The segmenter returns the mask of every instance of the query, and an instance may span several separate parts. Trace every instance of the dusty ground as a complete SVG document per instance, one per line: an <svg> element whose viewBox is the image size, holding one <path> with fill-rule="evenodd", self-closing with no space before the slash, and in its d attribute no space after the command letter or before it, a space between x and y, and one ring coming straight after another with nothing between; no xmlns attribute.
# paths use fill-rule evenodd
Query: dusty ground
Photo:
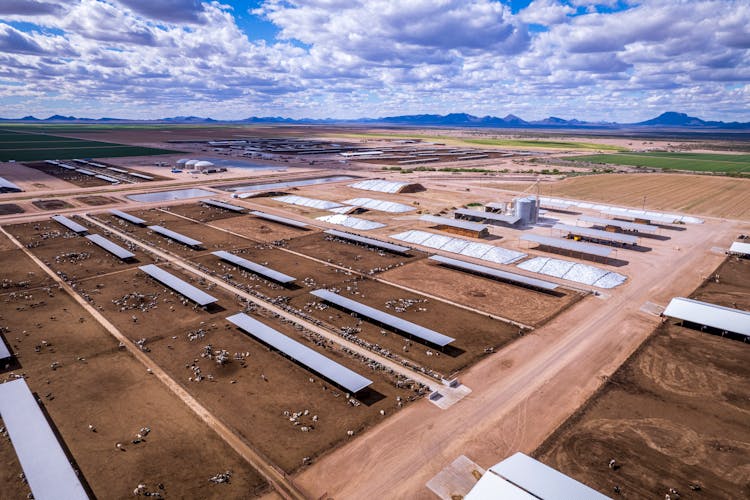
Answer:
<svg viewBox="0 0 750 500"><path fill-rule="evenodd" d="M41 199L32 201L32 205L40 209L45 211L52 210L58 210L62 209L73 208L73 205L63 200L59 199Z"/></svg>
<svg viewBox="0 0 750 500"><path fill-rule="evenodd" d="M567 197L641 208L645 199L645 208L656 210L675 210L692 214L744 220L750 220L750 205L746 201L750 195L750 180L718 176L702 176L675 174L634 174L630 175L609 174L587 176L567 179L556 183L549 183L541 185L541 195ZM525 185L495 183L484 186L520 191L531 186Z"/></svg>
<svg viewBox="0 0 750 500"><path fill-rule="evenodd" d="M121 203L121 201L111 197L101 196L87 196L75 198L76 200L87 205L92 206L100 206L110 204Z"/></svg>
<svg viewBox="0 0 750 500"><path fill-rule="evenodd" d="M22 291L4 288L0 294L0 322L11 349L17 353L20 366L14 373L23 373L32 391L36 392L96 496L100 498L126 498L139 483L146 483L151 491L157 491L157 484L163 483L167 497L219 498L250 495L263 490L264 480L237 455L159 382L147 374L145 368L125 351L119 349L116 341L68 295L54 287L39 287L49 282L39 277L46 275L19 251L3 250L0 261L6 270L10 263L19 275L33 274L36 280ZM0 455L3 478L2 498L24 498L26 491L18 478L15 455L7 438L0 438ZM233 471L231 483L215 485L207 481L210 476L227 470ZM151 431L143 443L130 443L142 427L150 427ZM118 451L114 445L118 442L125 443L126 452ZM10 248L10 242L3 236L1 245L5 249ZM61 366L54 370L49 368L55 361ZM96 433L89 431L88 424L94 424ZM0 376L5 380L12 372L6 372Z"/></svg>
<svg viewBox="0 0 750 500"><path fill-rule="evenodd" d="M745 383L750 375L750 351L743 342L682 327L672 320L659 328L647 342L611 378L594 399L590 402L537 450L536 455L544 462L611 496L615 484L620 486L624 498L654 498L667 493L670 487L677 488L682 498L747 498L750 494L750 430L747 418L750 407L750 390ZM704 284L692 295L696 298L730 306L734 303L743 310L750 310L750 261L731 259L719 267L720 283L710 282ZM607 462L614 457L621 466L616 472L608 469ZM694 492L688 487L692 484L701 485L701 492Z"/></svg>
<svg viewBox="0 0 750 500"><path fill-rule="evenodd" d="M69 170L53 165L42 162L28 162L23 165L42 171L47 174L80 187L94 187L110 185L110 183L92 176L84 175L73 170ZM74 166L74 162L68 162L67 164Z"/></svg>
<svg viewBox="0 0 750 500"><path fill-rule="evenodd" d="M540 326L582 298L582 294L573 290L561 289L561 296L532 290L488 278L474 275L436 265L425 260L421 260L387 272L382 277L390 281L395 281L446 299L532 326Z"/></svg>

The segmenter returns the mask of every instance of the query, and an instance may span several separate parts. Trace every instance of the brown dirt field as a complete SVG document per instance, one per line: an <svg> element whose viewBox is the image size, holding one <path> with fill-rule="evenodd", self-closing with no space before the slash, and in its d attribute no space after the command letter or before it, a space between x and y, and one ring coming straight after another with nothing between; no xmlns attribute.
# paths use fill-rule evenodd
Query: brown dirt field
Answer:
<svg viewBox="0 0 750 500"><path fill-rule="evenodd" d="M213 313L182 304L177 296L135 269L122 273L115 285L107 284L95 290L92 281L79 284L79 291L91 294L93 304L101 306L103 314L134 341L145 337L150 357L231 428L284 470L292 471L301 466L303 457L315 457L347 440L346 430L361 431L383 419L379 412L382 408L389 415L396 409L396 395L406 400L417 396L413 389L397 389L391 375L371 370L367 365L326 342L313 343L311 334L302 334L290 325L266 316L256 316L274 328L300 341L373 380L372 392L360 395L363 399L374 398L371 405L350 406L341 390L275 352L271 351L223 319L243 307L232 295L218 288L209 291L220 300L221 309ZM234 360L222 367L200 355L207 344L230 353L250 353L245 362ZM302 411L306 409L311 412L302 425L312 424L312 415L318 415L320 419L312 432L302 432L283 415L284 411ZM145 295L144 303L151 303L159 308L131 308L136 302L131 299L123 311L113 300L135 292ZM214 380L190 381L196 376L190 366L194 364L199 366L204 376L209 376ZM205 330L205 336L194 341L187 340L187 332ZM168 270L184 279L190 278L175 269ZM131 319L135 314L137 323Z"/></svg>
<svg viewBox="0 0 750 500"><path fill-rule="evenodd" d="M5 226L6 230L28 248L63 278L72 282L97 276L103 277L140 265L152 263L154 259L139 250L131 248L136 258L125 262L84 238L68 230L56 222L49 220L44 221ZM104 233L103 236L112 238L115 243L127 248L127 244ZM76 221L85 225L85 221L76 218Z"/></svg>
<svg viewBox="0 0 750 500"><path fill-rule="evenodd" d="M91 176L84 175L73 170L69 170L53 165L42 162L29 162L24 164L25 166L36 169L70 183L80 187L89 187L108 186L112 184L101 179ZM69 162L70 166L76 164Z"/></svg>
<svg viewBox="0 0 750 500"><path fill-rule="evenodd" d="M59 199L42 199L32 201L32 205L42 210L48 211L49 210L57 210L64 209L73 208L73 205L63 200Z"/></svg>
<svg viewBox="0 0 750 500"><path fill-rule="evenodd" d="M265 481L156 379L148 375L144 367L125 351L118 348L117 341L69 296L55 287L46 291L14 295L9 292L0 293L0 325L9 330L4 334L13 351L18 353L19 372L24 374L31 389L39 395L47 412L95 495L100 498L127 498L139 483L145 483L154 492L158 483L164 483L166 496L198 498L219 498L247 496L262 492ZM15 454L6 438L0 438L0 454L4 479L7 470L13 477L3 482L1 498L23 498L15 495L24 491L18 480ZM211 475L227 470L234 471L230 484L214 485L207 480ZM42 273L30 260L13 259L12 264L25 272ZM135 434L146 425L152 431L142 444L132 444ZM126 451L118 451L114 444L124 442ZM96 433L88 431L88 423L96 427ZM54 370L49 368L56 361L61 366Z"/></svg>
<svg viewBox="0 0 750 500"><path fill-rule="evenodd" d="M671 174L607 174L576 177L553 183L545 183L541 185L541 196L558 196L627 206L642 207L646 195L646 208L656 210L674 210L693 214L743 220L750 220L750 205L746 201L750 195L750 180L719 176ZM490 183L484 186L517 191L521 191L529 187L529 184Z"/></svg>
<svg viewBox="0 0 750 500"><path fill-rule="evenodd" d="M168 206L163 209L192 219L204 223L228 219L243 217L247 217L246 214L236 212L204 204L199 202L189 204ZM233 204L230 200L228 203Z"/></svg>
<svg viewBox="0 0 750 500"><path fill-rule="evenodd" d="M306 235L317 230L314 228L297 228L251 216L244 217L227 218L210 223L214 226L241 234L245 235L249 238L259 241L266 242L270 242L297 237L301 235Z"/></svg>
<svg viewBox="0 0 750 500"><path fill-rule="evenodd" d="M670 487L675 487L683 498L747 498L750 494L750 436L747 417L750 407L750 390L745 383L750 375L750 351L745 343L683 327L670 320L659 327L649 339L611 378L598 394L538 449L535 454L540 460L611 496L614 485L619 485L624 498L653 498L667 493ZM727 286L713 282L700 287L692 297L738 303L741 309L749 309L750 261L729 259L718 270ZM606 465L612 457L622 466L616 471L610 470ZM698 483L703 491L694 492L688 487Z"/></svg>
<svg viewBox="0 0 750 500"><path fill-rule="evenodd" d="M583 298L583 295L572 290L562 289L562 296L553 295L516 286L492 279L438 266L425 260L420 260L389 271L383 274L383 279L405 285L439 297L535 327L540 326L564 310Z"/></svg>
<svg viewBox="0 0 750 500"><path fill-rule="evenodd" d="M117 203L121 203L121 201L111 197L101 196L88 196L82 197L75 198L75 200L90 206L100 206L104 205Z"/></svg>
<svg viewBox="0 0 750 500"><path fill-rule="evenodd" d="M3 486L0 494L0 498L7 499L13 499L26 498L30 493L30 487L20 478L23 470L19 462L9 436L5 432L0 437L0 482ZM0 417L0 427L3 427L3 422Z"/></svg>
<svg viewBox="0 0 750 500"><path fill-rule="evenodd" d="M0 215L10 215L15 214L24 213L23 208L16 204L0 204Z"/></svg>
<svg viewBox="0 0 750 500"><path fill-rule="evenodd" d="M383 251L337 239L323 233L315 233L288 240L283 246L288 249L317 259L367 274L375 274L384 270L404 265L426 257L425 253L413 250L406 256Z"/></svg>

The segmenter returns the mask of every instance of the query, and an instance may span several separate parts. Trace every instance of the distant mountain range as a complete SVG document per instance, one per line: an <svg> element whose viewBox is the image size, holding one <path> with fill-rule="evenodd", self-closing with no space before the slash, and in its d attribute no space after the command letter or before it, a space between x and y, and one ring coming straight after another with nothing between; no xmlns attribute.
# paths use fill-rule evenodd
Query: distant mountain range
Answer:
<svg viewBox="0 0 750 500"><path fill-rule="evenodd" d="M445 115L430 114L406 115L377 118L343 119L295 119L279 117L251 117L241 120L218 120L193 116L181 116L152 120L134 120L111 118L103 118L95 119L56 115L44 119L28 116L18 119L8 119L0 118L0 121L27 122L52 122L93 123L110 122L135 123L204 124L247 124L252 123L352 125L395 125L419 127L470 127L493 128L557 128L600 129L649 128L702 130L700 129L750 130L750 123L714 121L707 121L678 112L665 112L655 118L638 123L588 122L575 119L568 120L556 117L550 117L542 120L527 121L511 113L504 117L486 116L480 117L464 113L453 113Z"/></svg>

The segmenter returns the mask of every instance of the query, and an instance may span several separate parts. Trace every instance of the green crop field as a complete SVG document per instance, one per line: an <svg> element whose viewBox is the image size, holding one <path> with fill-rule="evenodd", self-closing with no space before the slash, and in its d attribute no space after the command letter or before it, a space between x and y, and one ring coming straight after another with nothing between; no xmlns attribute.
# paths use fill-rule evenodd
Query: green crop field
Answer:
<svg viewBox="0 0 750 500"><path fill-rule="evenodd" d="M635 166L654 168L709 172L722 172L735 173L750 172L750 155L745 154L739 155L699 153L683 153L650 152L646 153L606 154L578 156L566 158L568 160L604 164L609 164Z"/></svg>
<svg viewBox="0 0 750 500"><path fill-rule="evenodd" d="M76 139L43 134L29 133L6 130L0 130L0 161L14 160L19 161L31 161L51 159L96 158L136 156L150 156L166 154L174 154L176 151L95 141Z"/></svg>

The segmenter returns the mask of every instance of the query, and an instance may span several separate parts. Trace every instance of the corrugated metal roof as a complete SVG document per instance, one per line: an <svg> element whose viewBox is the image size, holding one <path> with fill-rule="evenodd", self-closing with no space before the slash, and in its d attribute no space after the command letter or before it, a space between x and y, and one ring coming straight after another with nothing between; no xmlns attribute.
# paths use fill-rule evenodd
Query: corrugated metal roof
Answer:
<svg viewBox="0 0 750 500"><path fill-rule="evenodd" d="M521 236L521 240L538 243L541 245L592 255L604 257L608 257L615 249L607 247L566 239L548 237L532 234L526 234Z"/></svg>
<svg viewBox="0 0 750 500"><path fill-rule="evenodd" d="M146 221L142 219L124 212L116 209L112 209L108 212L120 218L137 225L142 225L146 223Z"/></svg>
<svg viewBox="0 0 750 500"><path fill-rule="evenodd" d="M242 207L216 200L208 199L200 200L200 202L208 205L240 213L245 211L246 209Z"/></svg>
<svg viewBox="0 0 750 500"><path fill-rule="evenodd" d="M290 204L323 210L328 210L334 208L341 207L342 205L338 203L326 200L317 199L294 195L285 195L287 196L274 197L273 200L289 204Z"/></svg>
<svg viewBox="0 0 750 500"><path fill-rule="evenodd" d="M508 224L514 224L521 220L520 216L512 215L508 215L469 209L457 209L454 214L488 220L496 221Z"/></svg>
<svg viewBox="0 0 750 500"><path fill-rule="evenodd" d="M331 224L340 225L360 230L370 230L385 227L385 224L380 223L356 217L349 216L341 214L336 214L334 215L330 215L318 217L315 219L326 222Z"/></svg>
<svg viewBox="0 0 750 500"><path fill-rule="evenodd" d="M469 492L464 496L464 500L539 500L538 498L528 493L490 471L487 471L480 479Z"/></svg>
<svg viewBox="0 0 750 500"><path fill-rule="evenodd" d="M272 280L284 284L293 283L296 279L296 278L274 270L265 266L258 264L238 256L225 251L216 251L211 253L222 259L237 265L243 268Z"/></svg>
<svg viewBox="0 0 750 500"><path fill-rule="evenodd" d="M600 212L606 214L633 220L638 219L665 224L673 224L679 220L679 216L666 215L662 214L648 214L642 211L631 211L627 209L623 209L614 207L607 207L600 209Z"/></svg>
<svg viewBox="0 0 750 500"><path fill-rule="evenodd" d="M620 243L634 245L638 242L638 238L635 236L584 227L575 226L558 223L553 226L553 229L559 230L570 234L587 237L595 239Z"/></svg>
<svg viewBox="0 0 750 500"><path fill-rule="evenodd" d="M24 191L18 186L12 182L2 177L0 177L0 189L22 192L20 191Z"/></svg>
<svg viewBox="0 0 750 500"><path fill-rule="evenodd" d="M89 231L86 227L81 225L65 216L59 215L55 215L50 218L53 220L73 231L77 233L83 233Z"/></svg>
<svg viewBox="0 0 750 500"><path fill-rule="evenodd" d="M730 247L729 251L732 253L744 254L745 255L750 255L750 244L748 243L737 242L733 242Z"/></svg>
<svg viewBox="0 0 750 500"><path fill-rule="evenodd" d="M115 184L117 184L121 182L120 180L112 177L100 174L96 174L95 177L108 182Z"/></svg>
<svg viewBox="0 0 750 500"><path fill-rule="evenodd" d="M336 237L361 243L366 245L404 254L412 249L408 247L397 245L357 235L336 230L326 230L325 233Z"/></svg>
<svg viewBox="0 0 750 500"><path fill-rule="evenodd" d="M76 169L75 168L76 172L89 176L94 176L97 174L94 172L86 169L82 169L78 168L80 169Z"/></svg>
<svg viewBox="0 0 750 500"><path fill-rule="evenodd" d="M361 207L373 210L382 211L392 213L402 213L415 210L415 208L408 205L389 201L369 198L355 198L342 202L351 205Z"/></svg>
<svg viewBox="0 0 750 500"><path fill-rule="evenodd" d="M347 298L325 289L319 289L309 293L321 299L339 306L382 324L387 325L399 331L404 332L413 336L442 347L454 341L455 339L400 318Z"/></svg>
<svg viewBox="0 0 750 500"><path fill-rule="evenodd" d="M472 231L480 232L487 229L486 225L473 222L429 215L422 215L419 220L441 225L455 227Z"/></svg>
<svg viewBox="0 0 750 500"><path fill-rule="evenodd" d="M428 259L441 263L449 267L457 268L504 280L522 284L546 290L553 290L559 287L554 283L504 271L456 259L435 255Z"/></svg>
<svg viewBox="0 0 750 500"><path fill-rule="evenodd" d="M40 500L55 500L59 499L72 500L87 500L88 496L42 411L24 379L17 379L0 384L0 413L34 498Z"/></svg>
<svg viewBox="0 0 750 500"><path fill-rule="evenodd" d="M350 187L363 190L390 193L397 193L407 186L409 186L411 183L395 181L389 181L381 179L371 179L369 180L360 181L350 185Z"/></svg>
<svg viewBox="0 0 750 500"><path fill-rule="evenodd" d="M549 500L607 500L608 497L564 474L518 451L512 456L493 466L488 470L540 499Z"/></svg>
<svg viewBox="0 0 750 500"><path fill-rule="evenodd" d="M134 177L140 178L146 180L153 180L153 177L148 175L138 173L134 172L128 172L128 174Z"/></svg>
<svg viewBox="0 0 750 500"><path fill-rule="evenodd" d="M157 233L174 240L189 246L200 246L202 242L163 227L158 225L147 226L147 228Z"/></svg>
<svg viewBox="0 0 750 500"><path fill-rule="evenodd" d="M201 306L204 306L218 301L218 299L208 294L179 278L159 268L156 265L150 264L144 266L140 266L139 269L153 278L170 288Z"/></svg>
<svg viewBox="0 0 750 500"><path fill-rule="evenodd" d="M671 300L663 313L666 316L739 334L750 336L750 312L721 306L687 298L677 297Z"/></svg>
<svg viewBox="0 0 750 500"><path fill-rule="evenodd" d="M602 204L597 204L575 200L568 200L556 198L540 197L540 201L546 206L556 206L566 208L573 206L581 208L597 210L607 214L620 216L633 219L638 218L657 222L666 223L682 222L692 224L702 224L703 220L699 218L686 215L671 214L651 211L618 207Z"/></svg>
<svg viewBox="0 0 750 500"><path fill-rule="evenodd" d="M260 218L287 225L300 228L304 228L309 227L307 223L284 217L274 215L259 211L251 211L250 214Z"/></svg>
<svg viewBox="0 0 750 500"><path fill-rule="evenodd" d="M656 233L660 229L656 226L644 224L622 221L617 220L583 215L580 215L577 220L587 222L601 226L611 226L618 227L624 230L641 232L642 233Z"/></svg>
<svg viewBox="0 0 750 500"><path fill-rule="evenodd" d="M135 254L109 240L98 234L91 234L84 237L88 239L97 245L121 259L127 259L135 257Z"/></svg>
<svg viewBox="0 0 750 500"><path fill-rule="evenodd" d="M372 381L302 344L275 330L243 313L239 313L227 318L227 320L261 341L279 351L312 370L353 393L360 391L370 385Z"/></svg>
<svg viewBox="0 0 750 500"><path fill-rule="evenodd" d="M12 353L11 354L10 350L2 338L1 336L0 339L0 360L2 360L11 357Z"/></svg>

